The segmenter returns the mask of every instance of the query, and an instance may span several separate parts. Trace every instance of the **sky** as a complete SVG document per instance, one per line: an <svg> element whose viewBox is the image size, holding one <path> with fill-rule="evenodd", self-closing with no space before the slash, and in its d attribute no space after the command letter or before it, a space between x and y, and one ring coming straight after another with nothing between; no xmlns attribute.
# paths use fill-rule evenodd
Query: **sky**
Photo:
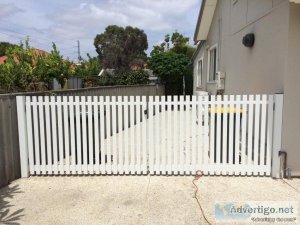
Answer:
<svg viewBox="0 0 300 225"><path fill-rule="evenodd" d="M80 40L80 49L81 55L84 59L88 53L95 57L96 54L93 42L96 35L102 33L108 25L131 26L141 28L147 34L149 47L147 53L149 54L153 46L162 42L165 34L174 32L176 30L192 39L194 32L201 3L201 0L45 0L41 1L35 0L1 0L0 5L0 41L7 41L13 43L17 43L29 36L31 46L37 48L47 51L51 50L52 42L55 42L58 48L66 59L67 56L72 60L76 61L77 57L77 40Z"/></svg>

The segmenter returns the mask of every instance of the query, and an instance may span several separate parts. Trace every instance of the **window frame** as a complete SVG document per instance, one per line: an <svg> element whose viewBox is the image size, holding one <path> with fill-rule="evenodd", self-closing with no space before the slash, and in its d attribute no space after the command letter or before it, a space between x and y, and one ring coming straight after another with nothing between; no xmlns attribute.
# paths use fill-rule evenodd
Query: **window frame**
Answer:
<svg viewBox="0 0 300 225"><path fill-rule="evenodd" d="M196 86L197 88L201 88L203 83L203 77L204 67L203 69L204 65L204 57L203 54L197 62L197 66L196 81ZM199 74L199 65L201 61L202 63L201 74ZM200 83L199 81L200 79Z"/></svg>
<svg viewBox="0 0 300 225"><path fill-rule="evenodd" d="M216 63L215 61L216 72L217 74L218 64L218 44L215 44L211 46L208 50L208 61L207 66L208 64L207 71L207 83L216 83L216 73L215 76L215 80L210 80L210 62L211 64L210 59L211 51L215 49L216 51Z"/></svg>

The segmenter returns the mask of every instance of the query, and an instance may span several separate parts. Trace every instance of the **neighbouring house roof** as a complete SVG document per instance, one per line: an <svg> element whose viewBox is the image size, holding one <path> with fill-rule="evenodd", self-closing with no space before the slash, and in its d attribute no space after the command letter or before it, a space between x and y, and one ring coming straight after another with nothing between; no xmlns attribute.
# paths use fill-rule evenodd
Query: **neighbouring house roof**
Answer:
<svg viewBox="0 0 300 225"><path fill-rule="evenodd" d="M4 56L0 57L0 65L4 63L7 59L7 56Z"/></svg>
<svg viewBox="0 0 300 225"><path fill-rule="evenodd" d="M49 53L43 50L37 49L38 48L33 48L34 54L37 56L45 56L49 55ZM0 57L0 65L4 63L7 59L9 57L5 56L1 56L3 57ZM17 61L16 57L14 57L16 62L17 62Z"/></svg>
<svg viewBox="0 0 300 225"><path fill-rule="evenodd" d="M209 31L213 18L213 17L217 3L218 0L203 0L201 6L198 18L194 35L194 39L195 43L200 42L198 41L206 40L208 35Z"/></svg>

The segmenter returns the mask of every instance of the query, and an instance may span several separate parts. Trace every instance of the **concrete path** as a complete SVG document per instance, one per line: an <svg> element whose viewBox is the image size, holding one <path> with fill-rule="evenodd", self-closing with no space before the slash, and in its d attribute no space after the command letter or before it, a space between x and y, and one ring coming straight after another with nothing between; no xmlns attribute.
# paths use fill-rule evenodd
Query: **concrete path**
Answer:
<svg viewBox="0 0 300 225"><path fill-rule="evenodd" d="M80 176L76 177L33 177L26 179L20 179L13 182L8 186L0 189L0 224L11 221L7 224L18 224L39 225L48 224L59 225L63 224L106 225L135 225L139 224L152 225L183 225L206 224L201 214L195 199L193 198L194 188L192 184L193 176L187 176L88 176ZM210 221L214 224L214 201L254 201L259 200L300 201L300 194L293 188L300 190L300 178L288 181L294 188L288 185L281 180L274 180L270 178L224 177L204 177L197 181L199 189L199 195L205 212Z"/></svg>

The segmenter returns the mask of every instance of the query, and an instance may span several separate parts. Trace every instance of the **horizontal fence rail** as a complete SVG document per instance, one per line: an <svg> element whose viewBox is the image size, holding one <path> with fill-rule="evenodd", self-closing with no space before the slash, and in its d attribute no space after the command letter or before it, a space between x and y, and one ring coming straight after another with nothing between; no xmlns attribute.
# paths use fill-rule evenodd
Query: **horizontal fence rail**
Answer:
<svg viewBox="0 0 300 225"><path fill-rule="evenodd" d="M19 127L20 137L25 137L21 147L21 156L23 164L22 171L29 171L30 175L49 174L194 174L197 170L201 170L208 175L251 175L270 176L273 135L273 110L274 102L273 95L246 95L226 96L194 96L190 97L178 96L152 96L148 99L144 96L113 96L109 97L97 96L91 97L75 96L18 96Z"/></svg>

